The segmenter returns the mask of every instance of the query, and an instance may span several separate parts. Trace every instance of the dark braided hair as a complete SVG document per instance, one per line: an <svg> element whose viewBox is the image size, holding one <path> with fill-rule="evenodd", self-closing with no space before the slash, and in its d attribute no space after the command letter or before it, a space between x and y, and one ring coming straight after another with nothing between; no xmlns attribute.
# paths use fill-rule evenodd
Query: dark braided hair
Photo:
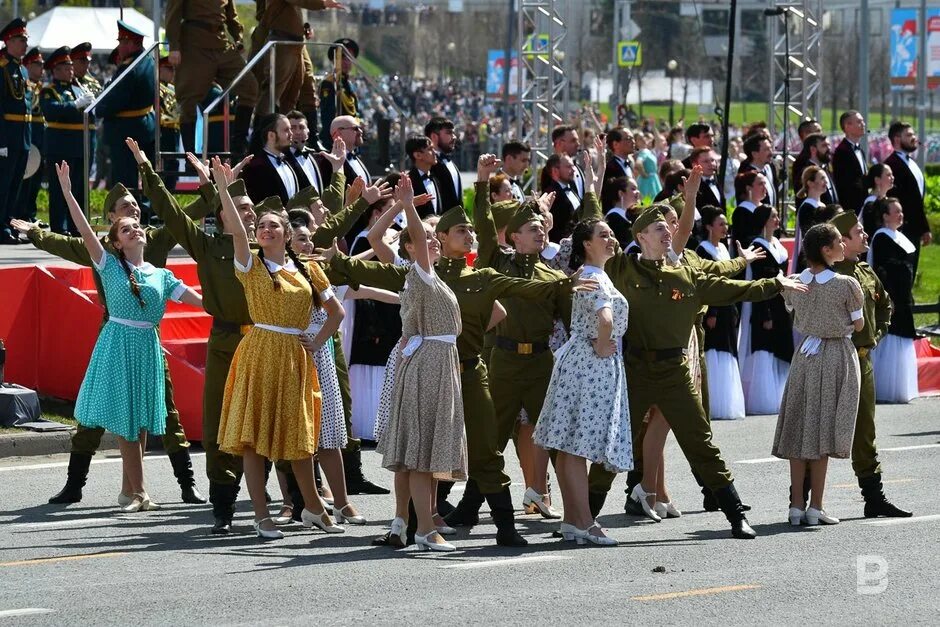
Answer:
<svg viewBox="0 0 940 627"><path fill-rule="evenodd" d="M141 308L145 308L145 302L142 297L140 287L129 263L127 260L123 249L116 247L118 259L121 266L128 278L130 286L130 290L139 303ZM118 233L120 225L125 218L120 218L111 225L108 235L108 239L113 245L118 242Z"/></svg>
<svg viewBox="0 0 940 627"><path fill-rule="evenodd" d="M301 262L288 244L285 251L288 258L293 261L299 272L311 287L314 307L321 307L320 296L314 285L307 269L306 265ZM258 224L266 215L273 215L279 220L285 232L285 240L289 240L291 233L291 226L287 218L287 214L282 211L264 211L257 218ZM263 248L259 248L258 252L258 256L272 280L274 290L280 290L281 286L277 274L271 271L264 262L264 253Z"/></svg>
<svg viewBox="0 0 940 627"><path fill-rule="evenodd" d="M572 243L572 250L569 262L569 266L573 271L583 265L586 259L585 242L589 240L593 237L596 225L604 221L596 218L579 222L575 226L571 237Z"/></svg>
<svg viewBox="0 0 940 627"><path fill-rule="evenodd" d="M306 263L301 262L294 251L288 246L286 250L287 255L294 263L302 277L307 281L311 288L312 298L312 304L313 308L318 308L322 306L319 293L310 276Z"/></svg>

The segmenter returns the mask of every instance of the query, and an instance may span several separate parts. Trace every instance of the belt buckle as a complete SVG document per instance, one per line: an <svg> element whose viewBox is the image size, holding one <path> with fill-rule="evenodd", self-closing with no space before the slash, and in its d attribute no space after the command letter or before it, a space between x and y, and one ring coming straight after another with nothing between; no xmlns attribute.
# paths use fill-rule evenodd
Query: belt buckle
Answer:
<svg viewBox="0 0 940 627"><path fill-rule="evenodd" d="M517 343L517 353L524 355L529 355L533 353L533 347L532 343Z"/></svg>
<svg viewBox="0 0 940 627"><path fill-rule="evenodd" d="M254 326L252 325L240 325L239 329L239 333L243 336L247 334L249 330Z"/></svg>
<svg viewBox="0 0 940 627"><path fill-rule="evenodd" d="M858 356L863 358L867 356L869 353L870 349L862 347L861 347L857 349Z"/></svg>

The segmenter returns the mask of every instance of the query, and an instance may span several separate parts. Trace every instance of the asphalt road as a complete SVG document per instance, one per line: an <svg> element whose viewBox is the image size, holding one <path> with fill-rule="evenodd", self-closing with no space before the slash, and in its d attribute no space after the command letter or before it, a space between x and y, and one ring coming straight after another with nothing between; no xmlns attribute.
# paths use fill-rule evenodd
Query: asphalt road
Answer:
<svg viewBox="0 0 940 627"><path fill-rule="evenodd" d="M531 544L527 549L501 549L494 545L495 529L487 516L479 527L458 536L459 551L446 556L369 546L393 514L392 496L359 496L354 502L373 523L333 537L292 527L284 541L262 542L251 531L248 504L240 501L236 533L223 539L207 534L211 516L206 507L181 505L167 459L156 453L145 464L150 494L165 506L156 512L120 515L114 503L119 488L120 464L116 455L97 455L82 503L64 508L44 503L62 484L67 457L0 459L0 625L113 624L393 624L439 623L462 624L685 624L705 621L732 624L892 624L935 624L940 610L938 538L940 531L940 399L922 399L909 406L881 406L878 412L879 442L888 498L915 511L915 519L870 521L862 518L862 504L849 461L832 461L825 508L844 522L834 527L792 530L787 524L787 463L768 459L776 418L763 416L716 424L715 438L735 473L738 490L754 508L749 520L761 536L755 541L732 540L722 514L702 512L700 497L679 450L670 440L667 474L674 501L686 514L659 524L622 515L622 476L599 521L622 543L615 548L580 547L551 538L555 525L532 515L518 518ZM364 457L370 477L388 485L392 476L378 467L378 455L369 451ZM506 459L515 482L522 479L513 454ZM202 488L203 456L194 457ZM519 506L522 486L512 487Z"/></svg>

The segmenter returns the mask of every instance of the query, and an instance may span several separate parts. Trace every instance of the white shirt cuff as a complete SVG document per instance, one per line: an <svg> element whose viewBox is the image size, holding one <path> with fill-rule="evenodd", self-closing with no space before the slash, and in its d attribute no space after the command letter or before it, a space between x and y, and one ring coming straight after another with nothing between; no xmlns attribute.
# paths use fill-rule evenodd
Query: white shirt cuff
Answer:
<svg viewBox="0 0 940 627"><path fill-rule="evenodd" d="M97 262L93 261L94 268L100 273L103 271L107 264L108 259L111 255L102 249L101 258Z"/></svg>
<svg viewBox="0 0 940 627"><path fill-rule="evenodd" d="M248 262L244 267L237 259L233 257L233 262L236 270L242 273L247 273L251 270L253 261L253 255L249 255Z"/></svg>
<svg viewBox="0 0 940 627"><path fill-rule="evenodd" d="M861 309L851 312L850 317L853 323L854 322L863 318L863 311L864 310Z"/></svg>
<svg viewBox="0 0 940 627"><path fill-rule="evenodd" d="M329 286L327 288L320 292L320 302L326 302L336 297L333 291Z"/></svg>
<svg viewBox="0 0 940 627"><path fill-rule="evenodd" d="M171 300L178 303L182 302L180 298L184 292L185 293L189 286L181 283L173 290L170 296Z"/></svg>
<svg viewBox="0 0 940 627"><path fill-rule="evenodd" d="M430 273L425 272L420 265L416 263L414 266L421 279L427 284L429 285L433 284L434 280L434 271L432 266Z"/></svg>

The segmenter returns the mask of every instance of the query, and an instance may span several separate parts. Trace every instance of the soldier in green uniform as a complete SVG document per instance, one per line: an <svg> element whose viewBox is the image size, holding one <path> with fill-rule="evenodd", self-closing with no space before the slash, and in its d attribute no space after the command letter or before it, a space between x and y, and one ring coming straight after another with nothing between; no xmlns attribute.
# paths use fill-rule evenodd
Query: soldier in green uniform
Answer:
<svg viewBox="0 0 940 627"><path fill-rule="evenodd" d="M536 301L508 298L501 301L508 317L497 326L488 367L491 377L490 389L497 418L500 451L504 451L516 427L520 411L525 410L532 428L539 417L551 377L554 359L548 344L557 318L567 326L570 322L571 308L571 293L560 293L545 301ZM498 234L499 227L491 213L489 198L489 178L501 164L493 155L482 155L479 159L475 196L474 223L478 237L478 250L474 265L478 268L492 268L508 276L552 282L565 277L564 273L549 268L541 261L541 252L547 239L538 204L533 200L521 205L510 200L515 209L505 222L506 239L513 241L515 250L506 250L499 247ZM534 504L546 518L558 518L545 500L548 490L546 476L549 457L547 451L531 445L537 454L526 474L533 484L527 486L523 506ZM531 430L518 436L531 438Z"/></svg>
<svg viewBox="0 0 940 627"><path fill-rule="evenodd" d="M177 153L181 151L180 140L180 115L174 83L175 69L167 57L160 57L159 68L160 142L160 151L166 153ZM163 160L164 182L168 190L174 191L178 175L169 173L178 171L180 160L176 158L167 158Z"/></svg>
<svg viewBox="0 0 940 627"><path fill-rule="evenodd" d="M27 68L28 84L32 97L31 122L31 144L40 151L40 156L44 155L44 129L45 122L40 106L40 92L43 86L43 64L44 60L39 48L35 47L28 51L23 60L23 65ZM37 222L37 208L36 201L43 177L43 162L41 158L38 170L23 183L20 200L16 203L19 208L20 217L31 222Z"/></svg>
<svg viewBox="0 0 940 627"><path fill-rule="evenodd" d="M67 208L55 168L56 164L62 161L69 162L72 190L80 190L87 186L84 175L83 122L83 110L92 101L92 96L74 85L73 66L69 47L60 47L49 56L45 64L52 76L52 81L43 88L40 94L40 106L46 121L46 165L49 182L49 209L51 229L54 233L77 235L77 231Z"/></svg>
<svg viewBox="0 0 940 627"><path fill-rule="evenodd" d="M173 389L167 364L164 359L167 415L163 444L181 489L182 500L187 503L205 503L206 501L196 488L189 451L189 443L181 426L173 398ZM92 458L100 444L104 429L79 426L73 437L66 484L60 492L49 499L50 503L62 504L80 502ZM93 264L81 237L71 237L43 231L37 225L15 220L14 226L24 232L35 247L77 264L90 268ZM146 228L146 246L144 260L157 267L165 267L168 254L177 243L167 228ZM140 212L136 199L121 184L109 191L103 210L111 222L123 217L139 218ZM200 197L185 209L195 220L204 217L216 202L215 189L210 185L200 187ZM102 328L108 319L108 309L99 274L92 273L100 302L104 309ZM102 243L107 250L111 245L102 237Z"/></svg>
<svg viewBox="0 0 940 627"><path fill-rule="evenodd" d="M121 84L98 103L95 111L104 126L103 138L109 149L111 160L111 180L113 185L120 183L132 191L138 188L138 173L125 142L126 138L133 138L151 161L154 155L154 131L156 122L153 104L156 98L155 71L155 62L151 55L144 59L132 70L128 70L131 63L144 52L143 47L144 34L118 19L118 35L121 64L109 84L120 78Z"/></svg>
<svg viewBox="0 0 940 627"><path fill-rule="evenodd" d="M582 283L578 277L550 282L535 281L505 276L489 268L475 269L467 266L466 255L470 250L473 239L472 231L462 207L454 207L443 215L435 228L442 245L442 256L436 265L436 273L454 292L461 310L462 330L457 340L468 447L469 479L462 501L445 519L449 524L477 525L479 510L485 500L489 503L493 519L497 527L497 544L504 546L523 546L528 543L515 530L509 478L504 471L504 460L498 445L499 431L490 393L486 366L480 359L483 336L498 298L523 297L537 302L558 298L558 293L569 291ZM357 286L363 284L396 291L403 290L407 269L393 265L355 260L337 253L330 262L331 281Z"/></svg>
<svg viewBox="0 0 940 627"><path fill-rule="evenodd" d="M32 96L27 83L27 72L20 62L27 51L28 37L25 21L17 17L0 31L0 39L6 45L0 53L0 244L13 245L21 243L10 227L10 220L18 216L17 202L21 189L31 143L31 122Z"/></svg>
<svg viewBox="0 0 940 627"><path fill-rule="evenodd" d="M868 252L868 237L854 212L844 212L830 220L842 234L845 247L845 260L835 264L833 269L840 274L854 277L860 283L864 295L863 314L865 324L862 330L853 332L852 341L857 350L861 369L861 391L852 449L852 464L865 502L864 513L865 518L884 517L910 517L913 513L899 508L886 499L883 491L882 470L878 460L875 442L875 387L870 352L887 331L890 322L892 307L891 300L878 277L868 264L860 260Z"/></svg>
<svg viewBox="0 0 940 627"><path fill-rule="evenodd" d="M358 98L353 90L348 76L352 66L351 62L338 46L331 46L328 50L329 61L334 64L334 70L321 81L319 94L321 127L320 132L320 139L323 145L329 149L332 145L332 139L330 133L331 124L336 117L347 115L359 119ZM333 43L343 45L353 57L358 58L360 51L359 45L353 40L349 38L340 38Z"/></svg>
<svg viewBox="0 0 940 627"><path fill-rule="evenodd" d="M243 28L236 13L235 0L171 0L166 4L165 20L166 36L169 43L169 59L177 68L177 97L180 105L182 138L187 151L193 151L197 105L204 100L214 81L226 88L245 66L243 56ZM240 158L246 151L248 133L254 108L258 101L259 91L255 75L248 73L232 90L238 101L231 133L231 151Z"/></svg>

